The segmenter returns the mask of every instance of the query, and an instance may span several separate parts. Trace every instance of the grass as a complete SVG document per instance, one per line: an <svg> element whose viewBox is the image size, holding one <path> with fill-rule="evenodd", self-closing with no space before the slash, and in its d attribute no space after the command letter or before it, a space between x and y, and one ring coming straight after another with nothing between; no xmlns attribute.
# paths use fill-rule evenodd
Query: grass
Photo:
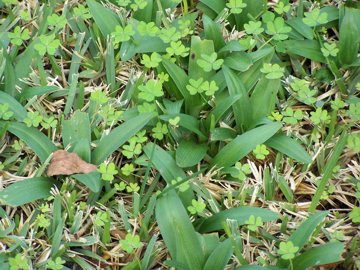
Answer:
<svg viewBox="0 0 360 270"><path fill-rule="evenodd" d="M0 8L0 269L87 269L187 269L191 270L254 269L360 269L359 247L360 197L360 73L359 67L360 5L354 1L267 1L263 0L199 1L178 0L42 1L35 4L30 1L1 0ZM59 162L52 158L56 150L67 150L69 160ZM84 169L87 163L96 165L97 169L88 173L81 173ZM52 168L51 177L46 173L50 163Z"/></svg>

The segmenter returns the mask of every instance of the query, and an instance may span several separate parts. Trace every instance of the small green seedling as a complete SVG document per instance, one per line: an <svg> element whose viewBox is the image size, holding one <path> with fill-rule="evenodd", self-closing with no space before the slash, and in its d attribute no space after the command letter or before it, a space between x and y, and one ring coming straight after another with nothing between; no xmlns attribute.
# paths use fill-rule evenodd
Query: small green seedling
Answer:
<svg viewBox="0 0 360 270"><path fill-rule="evenodd" d="M352 134L348 136L347 141L347 147L352 151L355 153L360 153L360 134Z"/></svg>
<svg viewBox="0 0 360 270"><path fill-rule="evenodd" d="M194 215L196 214L200 214L205 210L206 206L206 205L202 199L201 198L197 200L193 199L192 201L192 205L187 207L188 211L192 214Z"/></svg>
<svg viewBox="0 0 360 270"><path fill-rule="evenodd" d="M90 96L90 100L91 100L99 104L100 105L107 103L109 99L106 94L107 93L100 91L102 90L97 90L93 92L92 92Z"/></svg>
<svg viewBox="0 0 360 270"><path fill-rule="evenodd" d="M212 70L216 70L220 69L224 61L223 59L217 59L217 53L213 52L211 55L201 54L201 58L196 61L198 62L196 62L204 71L209 72Z"/></svg>
<svg viewBox="0 0 360 270"><path fill-rule="evenodd" d="M336 111L337 111L344 108L346 104L346 103L339 98L337 98L329 103L331 103L331 108Z"/></svg>
<svg viewBox="0 0 360 270"><path fill-rule="evenodd" d="M259 70L263 73L267 75L264 76L268 79L278 79L282 77L283 77L285 68L281 67L277 64L264 63L263 67Z"/></svg>
<svg viewBox="0 0 360 270"><path fill-rule="evenodd" d="M102 227L107 223L109 222L109 216L107 212L98 211L95 217L94 218L94 225L101 227Z"/></svg>
<svg viewBox="0 0 360 270"><path fill-rule="evenodd" d="M8 33L8 37L10 38L10 42L14 45L20 46L23 42L29 39L30 39L29 30L26 28L22 31L20 27L18 26L16 26L13 32Z"/></svg>
<svg viewBox="0 0 360 270"><path fill-rule="evenodd" d="M266 145L262 144L258 145L257 145L255 149L254 148L253 153L257 159L262 160L264 160L266 157L270 152L267 150Z"/></svg>
<svg viewBox="0 0 360 270"><path fill-rule="evenodd" d="M111 35L114 41L115 47L117 48L119 43L129 41L131 38L135 33L131 25L130 24L124 27L117 25L115 28L115 32L111 32L113 33Z"/></svg>
<svg viewBox="0 0 360 270"><path fill-rule="evenodd" d="M116 183L114 186L117 191L120 192L125 190L126 188L126 183L122 181L120 183Z"/></svg>
<svg viewBox="0 0 360 270"><path fill-rule="evenodd" d="M299 249L299 247L295 246L294 245L291 241L287 241L289 242L281 242L279 247L278 254L282 256L280 257L285 260L292 260L295 256Z"/></svg>
<svg viewBox="0 0 360 270"><path fill-rule="evenodd" d="M128 253L132 253L135 250L141 247L142 245L140 241L140 237L137 235L133 235L130 233L128 233L125 238L125 239L120 240L120 246L124 251Z"/></svg>
<svg viewBox="0 0 360 270"><path fill-rule="evenodd" d="M49 218L48 218L43 214L39 214L36 218L36 223L40 228L44 228L45 229L49 227L50 226L50 222Z"/></svg>
<svg viewBox="0 0 360 270"><path fill-rule="evenodd" d="M64 28L67 22L66 17L63 15L60 16L56 14L53 14L47 17L47 21L50 26L54 26L55 28L59 29Z"/></svg>
<svg viewBox="0 0 360 270"><path fill-rule="evenodd" d="M271 113L268 117L270 120L274 121L279 122L283 119L283 115L278 112L274 112L276 111L272 112Z"/></svg>
<svg viewBox="0 0 360 270"><path fill-rule="evenodd" d="M314 27L318 25L327 23L327 17L328 19L327 13L323 12L322 14L319 8L315 8L310 12L305 12L305 18L303 18L303 22L307 25L311 27Z"/></svg>
<svg viewBox="0 0 360 270"><path fill-rule="evenodd" d="M92 17L90 13L88 8L87 8L83 5L82 4L78 4L78 6L74 8L73 13L74 11L74 16L77 18L84 20L89 19Z"/></svg>
<svg viewBox="0 0 360 270"><path fill-rule="evenodd" d="M154 128L152 130L152 137L156 139L161 140L164 138L164 135L168 134L168 129L166 124L161 124L161 122L158 122Z"/></svg>
<svg viewBox="0 0 360 270"><path fill-rule="evenodd" d="M181 119L180 116L176 116L175 118L172 118L168 120L169 124L174 127L178 127L178 125Z"/></svg>
<svg viewBox="0 0 360 270"><path fill-rule="evenodd" d="M229 0L229 2L225 5L231 10L229 11L233 14L240 14L242 11L247 5L246 3L243 3L243 0Z"/></svg>
<svg viewBox="0 0 360 270"><path fill-rule="evenodd" d="M349 109L348 114L350 116L351 120L356 121L360 121L360 102L355 102L357 103L352 103L349 105Z"/></svg>
<svg viewBox="0 0 360 270"><path fill-rule="evenodd" d="M113 181L114 179L114 174L115 176L118 172L117 168L116 170L116 165L112 162L108 164L104 163L100 164L98 170L102 175L102 179L106 181Z"/></svg>
<svg viewBox="0 0 360 270"><path fill-rule="evenodd" d="M134 3L131 4L130 7L133 11L136 11L144 9L147 5L147 1L145 0L135 0Z"/></svg>
<svg viewBox="0 0 360 270"><path fill-rule="evenodd" d="M255 232L257 229L258 228L263 226L263 222L261 217L256 217L253 215L251 215L247 221L245 221L246 226L248 230Z"/></svg>

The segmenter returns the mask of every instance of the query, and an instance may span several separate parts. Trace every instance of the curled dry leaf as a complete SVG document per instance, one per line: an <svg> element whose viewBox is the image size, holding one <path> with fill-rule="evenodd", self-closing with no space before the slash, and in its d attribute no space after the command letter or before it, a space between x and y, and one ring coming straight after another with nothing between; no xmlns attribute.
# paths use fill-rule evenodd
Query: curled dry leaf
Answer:
<svg viewBox="0 0 360 270"><path fill-rule="evenodd" d="M64 150L56 150L53 154L50 164L47 170L47 176L64 175L68 175L80 173L89 173L97 169L97 166L86 162L81 159L76 153L70 153Z"/></svg>

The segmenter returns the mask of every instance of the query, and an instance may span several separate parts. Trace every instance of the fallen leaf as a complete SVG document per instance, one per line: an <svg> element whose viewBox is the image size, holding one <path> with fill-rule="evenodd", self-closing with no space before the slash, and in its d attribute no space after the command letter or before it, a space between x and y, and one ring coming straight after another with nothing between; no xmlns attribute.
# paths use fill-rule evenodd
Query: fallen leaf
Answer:
<svg viewBox="0 0 360 270"><path fill-rule="evenodd" d="M56 150L53 154L50 164L47 170L47 176L62 175L68 175L80 173L89 173L97 169L97 166L86 162L81 159L76 153L70 153L64 150Z"/></svg>

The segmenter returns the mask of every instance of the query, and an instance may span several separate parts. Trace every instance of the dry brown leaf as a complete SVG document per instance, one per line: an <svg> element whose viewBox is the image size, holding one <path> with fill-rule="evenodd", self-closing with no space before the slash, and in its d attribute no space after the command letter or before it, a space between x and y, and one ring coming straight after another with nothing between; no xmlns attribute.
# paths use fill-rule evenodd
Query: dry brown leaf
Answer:
<svg viewBox="0 0 360 270"><path fill-rule="evenodd" d="M89 173L97 169L97 166L86 162L81 159L76 153L70 153L64 150L56 150L53 154L50 164L47 170L47 176L62 175L68 175L80 173Z"/></svg>

